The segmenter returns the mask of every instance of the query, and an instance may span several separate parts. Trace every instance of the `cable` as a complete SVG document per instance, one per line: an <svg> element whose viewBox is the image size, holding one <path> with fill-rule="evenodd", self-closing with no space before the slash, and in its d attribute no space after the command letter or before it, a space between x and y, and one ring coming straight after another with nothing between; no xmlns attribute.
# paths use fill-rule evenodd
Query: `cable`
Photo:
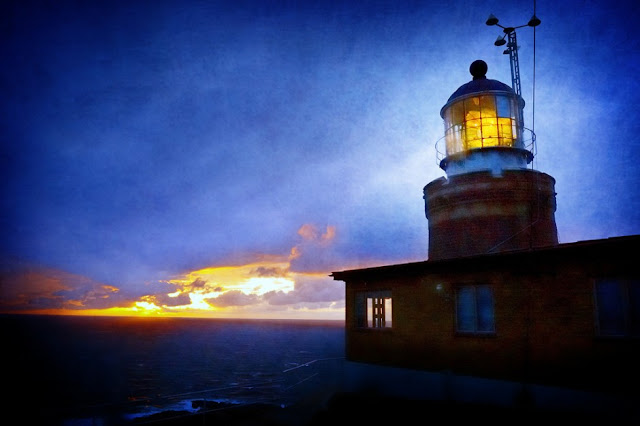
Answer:
<svg viewBox="0 0 640 426"><path fill-rule="evenodd" d="M536 28L534 25L533 30L533 78L532 101L532 131L534 135L534 151L537 153L535 137L535 98L536 76ZM534 0L534 16L536 16L536 1ZM532 160L532 168L535 166Z"/></svg>
<svg viewBox="0 0 640 426"><path fill-rule="evenodd" d="M531 206L529 213L529 224L525 226L505 239L499 242L487 250L486 253L491 253L502 245L526 231L528 231L529 249L533 248L535 228L533 227L542 219L541 214L541 195L540 182L541 176L540 172L536 172L535 182L530 183L531 187L535 185L535 206ZM536 26L533 26L534 35L533 42L533 67L532 110L532 148L533 158L531 162L531 169L535 172L534 162L537 156L536 144L537 144L535 133L535 96L536 66ZM536 2L534 1L534 11L533 15L536 16Z"/></svg>

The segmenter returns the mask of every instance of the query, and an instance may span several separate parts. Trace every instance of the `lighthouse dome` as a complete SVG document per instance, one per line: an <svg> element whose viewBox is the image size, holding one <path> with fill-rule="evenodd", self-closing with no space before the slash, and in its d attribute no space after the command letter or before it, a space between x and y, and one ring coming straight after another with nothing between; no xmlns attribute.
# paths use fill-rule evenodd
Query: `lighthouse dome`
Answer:
<svg viewBox="0 0 640 426"><path fill-rule="evenodd" d="M467 95L490 91L500 91L504 92L515 93L511 87L497 80L489 79L485 77L481 78L475 79L459 87L449 98L447 102L448 103L456 99Z"/></svg>
<svg viewBox="0 0 640 426"><path fill-rule="evenodd" d="M460 173L468 173L488 168L499 174L505 169L526 168L533 158L533 154L525 143L525 130L523 120L524 101L514 89L499 81L486 78L487 64L481 60L475 60L469 68L473 80L459 87L449 98L439 113L444 120L445 134L442 139L446 144L443 151L436 143L436 149L440 159L440 166L450 176ZM444 150L445 156L439 156Z"/></svg>
<svg viewBox="0 0 640 426"><path fill-rule="evenodd" d="M486 78L486 73L488 68L486 63L481 60L476 60L470 65L469 70L473 77L471 81L460 86L449 98L446 104L441 110L441 115L444 119L444 110L456 99L483 92L506 92L515 96L515 92L512 87L500 81ZM521 107L524 107L524 100L520 99Z"/></svg>

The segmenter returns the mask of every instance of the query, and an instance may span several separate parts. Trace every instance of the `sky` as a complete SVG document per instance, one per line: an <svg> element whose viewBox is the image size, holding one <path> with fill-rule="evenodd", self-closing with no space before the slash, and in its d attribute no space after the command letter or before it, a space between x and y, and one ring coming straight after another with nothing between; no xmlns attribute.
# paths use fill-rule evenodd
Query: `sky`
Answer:
<svg viewBox="0 0 640 426"><path fill-rule="evenodd" d="M457 87L470 81L469 64L479 58L488 64L487 77L511 84L509 57L493 44L502 29L484 24L491 13L505 26L526 25L534 11L543 23L535 29L526 26L517 30L525 125L538 135L533 167L556 178L558 236L561 243L640 234L640 103L640 25L640 6L631 1L292 1L116 0L60 1L4 0L1 13L0 118L2 185L0 268L0 312L17 313L323 319L344 319L344 283L330 278L331 271L427 260L428 224L424 214L423 186L446 174L437 165L435 145L445 132L439 111Z"/></svg>

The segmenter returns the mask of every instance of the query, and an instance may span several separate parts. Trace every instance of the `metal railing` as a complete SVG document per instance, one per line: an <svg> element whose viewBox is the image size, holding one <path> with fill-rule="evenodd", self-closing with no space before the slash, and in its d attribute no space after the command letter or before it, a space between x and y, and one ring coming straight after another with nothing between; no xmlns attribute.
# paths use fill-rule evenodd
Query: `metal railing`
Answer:
<svg viewBox="0 0 640 426"><path fill-rule="evenodd" d="M537 153L536 150L536 135L532 130L527 128L523 128L522 136L524 149L528 151L535 157ZM445 135L438 139L435 144L436 158L436 162L440 167L441 161L448 156L446 150L446 140L447 136L445 131ZM496 147L495 145L491 145L493 146L473 148L470 150L478 149Z"/></svg>

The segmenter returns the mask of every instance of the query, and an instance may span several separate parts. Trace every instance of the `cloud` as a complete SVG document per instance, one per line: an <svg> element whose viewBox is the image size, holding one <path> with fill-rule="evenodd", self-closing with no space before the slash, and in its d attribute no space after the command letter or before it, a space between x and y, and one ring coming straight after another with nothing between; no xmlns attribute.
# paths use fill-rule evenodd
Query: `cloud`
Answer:
<svg viewBox="0 0 640 426"><path fill-rule="evenodd" d="M77 311L88 309L128 308L141 300L159 300L163 304L173 306L185 304L185 297L171 298L166 294L175 292L175 284L167 282L145 283L136 286L122 287L103 283L82 275L70 273L63 270L35 265L24 262L16 262L10 267L5 264L0 272L0 311L7 312L33 312L45 310L70 310ZM195 287L202 284L195 282Z"/></svg>
<svg viewBox="0 0 640 426"><path fill-rule="evenodd" d="M337 235L335 226L327 226L323 229L311 224L304 224L298 230L299 241L293 248L290 256L259 254L243 262L230 265L216 265L189 272L170 280L123 287L105 284L84 276L55 269L39 267L21 267L3 271L2 278L0 310L8 311L19 307L24 310L73 310L77 312L84 310L104 310L112 308L124 308L119 313L142 313L160 308L168 313L203 313L259 316L265 314L296 311L305 314L312 314L314 310L339 310L344 298L343 284L329 279L327 269L317 274L316 269L332 257L332 244ZM304 265L313 272L292 269L291 264Z"/></svg>
<svg viewBox="0 0 640 426"><path fill-rule="evenodd" d="M120 306L127 306L134 302L132 302L122 295L119 294L119 289L114 287L97 283L91 283L91 284L70 290L64 290L57 293L61 297L64 302L62 306L58 306L58 308L97 309L102 309Z"/></svg>
<svg viewBox="0 0 640 426"><path fill-rule="evenodd" d="M217 284L213 285L209 284L209 282L201 277L197 277L192 281L184 284L177 282L170 283L174 286L180 287L180 291L184 293L199 292L197 293L219 292L223 291L223 287ZM173 291L169 291L166 293L170 293Z"/></svg>
<svg viewBox="0 0 640 426"><path fill-rule="evenodd" d="M303 238L298 244L291 249L290 262L290 270L297 272L330 272L344 261L335 250L334 243L337 236L337 227L332 225L327 225L322 233L314 224L304 224L298 230L297 234Z"/></svg>
<svg viewBox="0 0 640 426"><path fill-rule="evenodd" d="M311 224L304 224L298 229L297 233L306 241L311 241L322 244L326 244L332 241L335 236L336 232L335 226L328 225L324 233L320 234L320 232L315 225Z"/></svg>
<svg viewBox="0 0 640 426"><path fill-rule="evenodd" d="M190 284L190 287L193 288L203 288L205 287L207 283L203 280L199 278L198 278Z"/></svg>
<svg viewBox="0 0 640 426"><path fill-rule="evenodd" d="M280 291L272 291L264 294L263 299L272 305L293 305L303 303L334 302L344 299L344 286L340 283L328 277L308 276L301 275L296 280L294 290L287 293Z"/></svg>
<svg viewBox="0 0 640 426"><path fill-rule="evenodd" d="M121 294L119 288L101 283L84 276L52 268L23 264L10 269L4 268L0 274L0 311L31 311L47 309L67 309L104 308L123 305L127 304L125 296Z"/></svg>
<svg viewBox="0 0 640 426"><path fill-rule="evenodd" d="M57 292L69 289L60 277L51 276L41 269L34 270L3 272L0 278L0 306L3 310L10 309L31 309L42 304L49 305L62 304L63 298Z"/></svg>
<svg viewBox="0 0 640 426"><path fill-rule="evenodd" d="M150 301L151 302L158 306L165 306L169 307L184 306L191 304L191 299L187 293L182 293L176 296L170 296L166 294L157 294L153 296Z"/></svg>
<svg viewBox="0 0 640 426"><path fill-rule="evenodd" d="M283 277L287 276L287 269L276 267L267 267L261 266L254 269L250 272L252 275L256 275L259 277Z"/></svg>
<svg viewBox="0 0 640 426"><path fill-rule="evenodd" d="M225 307L240 306L253 305L259 303L260 300L258 296L254 294L246 294L240 291L236 290L232 290L222 294L216 298L212 298L205 300L211 305L217 307Z"/></svg>
<svg viewBox="0 0 640 426"><path fill-rule="evenodd" d="M305 240L313 240L317 239L318 235L318 232L316 227L310 224L304 224L298 229L297 233Z"/></svg>

